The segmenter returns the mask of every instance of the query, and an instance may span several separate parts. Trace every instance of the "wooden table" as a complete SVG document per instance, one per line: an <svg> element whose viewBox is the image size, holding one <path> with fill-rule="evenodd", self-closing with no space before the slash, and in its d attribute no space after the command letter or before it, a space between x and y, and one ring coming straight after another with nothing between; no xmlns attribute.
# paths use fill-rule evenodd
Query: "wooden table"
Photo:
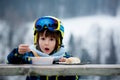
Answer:
<svg viewBox="0 0 120 80"><path fill-rule="evenodd" d="M105 76L116 75L120 75L120 64L113 65L111 64L107 65L109 64L93 64L77 65L63 65L57 64L59 65L55 64L57 65L52 64L54 65L26 65L28 64L22 65L18 65L4 64L0 64L0 76L6 76L21 75L46 75L50 76L57 75L92 75Z"/></svg>

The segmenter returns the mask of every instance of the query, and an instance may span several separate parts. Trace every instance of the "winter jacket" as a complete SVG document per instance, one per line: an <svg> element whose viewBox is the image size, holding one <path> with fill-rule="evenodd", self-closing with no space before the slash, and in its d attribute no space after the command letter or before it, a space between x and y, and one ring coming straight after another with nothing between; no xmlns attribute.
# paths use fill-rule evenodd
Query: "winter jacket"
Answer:
<svg viewBox="0 0 120 80"><path fill-rule="evenodd" d="M19 54L18 52L18 48L14 48L16 49L13 49L7 57L8 63L9 64L32 64L32 61L30 57L34 57L34 55L32 51L31 52L27 52L24 54ZM26 77L26 80L78 80L78 76L45 76L47 75L43 76L30 76L30 75ZM68 57L66 58L70 57L70 55L66 53L65 53L64 57Z"/></svg>

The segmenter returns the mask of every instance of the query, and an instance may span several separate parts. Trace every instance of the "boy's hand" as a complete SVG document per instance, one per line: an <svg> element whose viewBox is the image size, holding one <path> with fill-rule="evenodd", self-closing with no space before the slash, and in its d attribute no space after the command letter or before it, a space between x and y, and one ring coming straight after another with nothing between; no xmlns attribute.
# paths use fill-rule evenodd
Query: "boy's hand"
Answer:
<svg viewBox="0 0 120 80"><path fill-rule="evenodd" d="M66 64L76 64L74 63L78 64L76 63L81 63L81 60L79 58L75 57L65 58L64 57L59 60L61 62L66 62Z"/></svg>
<svg viewBox="0 0 120 80"><path fill-rule="evenodd" d="M23 54L27 52L30 52L31 51L28 44L20 44L18 48L18 50L19 54Z"/></svg>
<svg viewBox="0 0 120 80"><path fill-rule="evenodd" d="M66 62L66 59L68 59L63 57L58 60L61 62Z"/></svg>

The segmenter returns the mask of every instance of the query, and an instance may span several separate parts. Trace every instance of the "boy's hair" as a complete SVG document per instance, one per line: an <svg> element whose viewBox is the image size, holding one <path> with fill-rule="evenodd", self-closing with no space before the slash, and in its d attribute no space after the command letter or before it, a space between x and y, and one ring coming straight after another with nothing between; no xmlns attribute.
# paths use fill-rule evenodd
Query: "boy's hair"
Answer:
<svg viewBox="0 0 120 80"><path fill-rule="evenodd" d="M37 40L36 49L37 49L41 51L40 47L39 46L39 37L45 35L45 37L48 37L55 38L56 41L55 48L50 55L57 51L60 47L62 45L62 41L61 36L59 31L51 31L47 29L43 29L42 31L38 32L37 38L38 36ZM44 32L45 32L45 33L44 34ZM59 43L59 41L60 41L60 42Z"/></svg>

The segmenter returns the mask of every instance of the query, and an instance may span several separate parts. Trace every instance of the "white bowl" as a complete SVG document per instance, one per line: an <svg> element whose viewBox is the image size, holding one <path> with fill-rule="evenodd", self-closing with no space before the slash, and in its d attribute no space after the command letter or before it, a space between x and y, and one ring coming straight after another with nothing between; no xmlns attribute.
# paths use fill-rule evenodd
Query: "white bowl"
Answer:
<svg viewBox="0 0 120 80"><path fill-rule="evenodd" d="M54 58L52 57L31 57L32 59L32 64L53 64L53 62Z"/></svg>

